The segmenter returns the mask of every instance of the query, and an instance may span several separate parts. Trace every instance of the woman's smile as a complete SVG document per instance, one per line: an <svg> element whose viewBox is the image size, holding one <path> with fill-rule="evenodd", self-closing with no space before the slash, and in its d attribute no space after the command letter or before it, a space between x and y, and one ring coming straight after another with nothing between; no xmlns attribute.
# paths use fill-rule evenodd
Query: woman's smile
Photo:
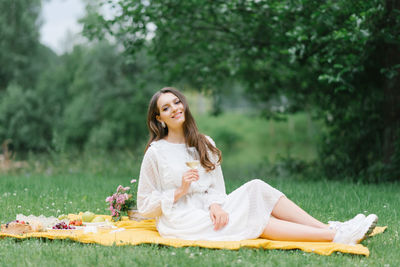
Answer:
<svg viewBox="0 0 400 267"><path fill-rule="evenodd" d="M175 113L172 117L172 118L177 119L181 118L183 113L182 111Z"/></svg>

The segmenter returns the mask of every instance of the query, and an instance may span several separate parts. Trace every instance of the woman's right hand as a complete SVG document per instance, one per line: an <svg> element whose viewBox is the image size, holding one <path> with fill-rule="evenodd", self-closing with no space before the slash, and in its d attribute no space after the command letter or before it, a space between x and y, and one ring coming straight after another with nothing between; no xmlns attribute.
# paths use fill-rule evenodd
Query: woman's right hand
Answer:
<svg viewBox="0 0 400 267"><path fill-rule="evenodd" d="M180 187L175 191L175 195L174 202L175 202L180 198L188 193L191 183L195 181L199 180L199 176L198 171L197 169L190 169L184 173L183 174L182 179L182 183Z"/></svg>

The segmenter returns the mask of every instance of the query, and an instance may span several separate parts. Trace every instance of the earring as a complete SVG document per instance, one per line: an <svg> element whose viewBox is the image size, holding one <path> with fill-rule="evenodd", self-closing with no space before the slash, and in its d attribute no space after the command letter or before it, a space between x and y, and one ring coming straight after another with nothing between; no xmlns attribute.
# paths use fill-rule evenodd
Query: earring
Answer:
<svg viewBox="0 0 400 267"><path fill-rule="evenodd" d="M166 128L166 126L165 122L162 121L161 124L163 128Z"/></svg>

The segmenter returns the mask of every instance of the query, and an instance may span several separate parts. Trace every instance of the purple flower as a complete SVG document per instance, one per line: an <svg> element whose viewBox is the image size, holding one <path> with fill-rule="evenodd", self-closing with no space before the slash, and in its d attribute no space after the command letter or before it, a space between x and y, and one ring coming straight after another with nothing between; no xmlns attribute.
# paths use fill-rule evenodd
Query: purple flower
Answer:
<svg viewBox="0 0 400 267"><path fill-rule="evenodd" d="M112 196L108 196L110 197L107 197L105 201L108 202L112 202L113 201L113 197Z"/></svg>
<svg viewBox="0 0 400 267"><path fill-rule="evenodd" d="M138 180L134 179L133 179L129 182L132 183L134 183Z"/></svg>

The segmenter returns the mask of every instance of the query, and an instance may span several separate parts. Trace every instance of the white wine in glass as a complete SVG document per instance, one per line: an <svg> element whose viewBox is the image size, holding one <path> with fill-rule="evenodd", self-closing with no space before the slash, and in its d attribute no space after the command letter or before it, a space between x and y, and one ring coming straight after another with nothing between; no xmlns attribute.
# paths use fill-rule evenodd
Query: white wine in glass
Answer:
<svg viewBox="0 0 400 267"><path fill-rule="evenodd" d="M186 164L189 168L193 169L197 169L200 164L201 163L197 160L192 160L194 161L187 161Z"/></svg>

